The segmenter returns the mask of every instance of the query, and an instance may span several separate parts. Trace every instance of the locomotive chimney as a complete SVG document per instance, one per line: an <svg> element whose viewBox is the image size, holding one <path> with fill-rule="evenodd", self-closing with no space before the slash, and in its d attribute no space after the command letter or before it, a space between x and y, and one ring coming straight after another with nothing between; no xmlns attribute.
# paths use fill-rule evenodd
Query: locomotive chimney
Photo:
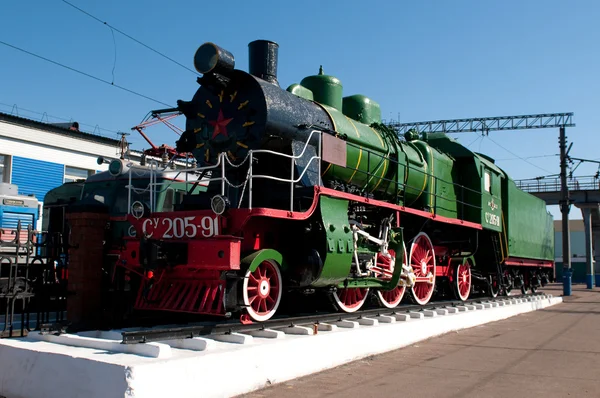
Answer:
<svg viewBox="0 0 600 398"><path fill-rule="evenodd" d="M278 52L278 44L274 42L265 40L257 40L249 43L249 73L255 76L273 84L278 85L277 76Z"/></svg>

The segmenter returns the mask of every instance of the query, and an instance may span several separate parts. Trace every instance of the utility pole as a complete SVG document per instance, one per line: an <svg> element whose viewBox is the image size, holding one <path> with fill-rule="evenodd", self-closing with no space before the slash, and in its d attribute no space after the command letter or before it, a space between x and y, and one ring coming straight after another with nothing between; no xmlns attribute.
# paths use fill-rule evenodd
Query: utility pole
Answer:
<svg viewBox="0 0 600 398"><path fill-rule="evenodd" d="M570 242L569 217L570 206L569 193L567 183L567 159L568 153L566 141L565 127L560 127L559 141L560 153L560 169L561 195L560 208L562 215L562 248L563 270L563 296L570 296L572 291L571 280L571 263Z"/></svg>

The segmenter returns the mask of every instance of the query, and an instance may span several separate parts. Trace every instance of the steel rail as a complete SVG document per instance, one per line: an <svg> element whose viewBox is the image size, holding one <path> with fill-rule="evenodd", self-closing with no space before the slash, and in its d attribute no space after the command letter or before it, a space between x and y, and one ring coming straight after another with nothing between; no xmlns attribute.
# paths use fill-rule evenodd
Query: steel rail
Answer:
<svg viewBox="0 0 600 398"><path fill-rule="evenodd" d="M122 344L131 344L155 342L174 339L190 338L211 335L240 333L268 329L272 329L295 326L317 325L321 323L344 321L355 321L359 319L377 316L387 316L407 313L413 311L421 312L425 310L437 309L467 305L475 303L491 302L535 296L543 293L536 293L531 295L500 296L495 298L487 297L481 297L462 301L458 300L438 301L423 306L419 305L403 305L392 309L384 308L377 308L364 310L351 313L321 313L273 319L264 322L247 324L243 324L237 321L220 323L216 322L208 322L189 325L162 327L161 326L149 329L122 332Z"/></svg>

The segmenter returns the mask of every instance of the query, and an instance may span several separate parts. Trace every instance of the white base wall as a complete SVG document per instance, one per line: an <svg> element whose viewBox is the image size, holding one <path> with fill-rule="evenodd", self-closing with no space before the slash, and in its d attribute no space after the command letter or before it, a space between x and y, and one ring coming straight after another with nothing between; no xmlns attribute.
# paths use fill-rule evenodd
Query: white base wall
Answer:
<svg viewBox="0 0 600 398"><path fill-rule="evenodd" d="M154 397L230 397L344 364L351 361L400 348L444 333L476 326L562 303L562 298L542 296L529 301L505 300L505 305L489 308L483 304L476 309L452 314L415 318L405 322L386 323L349 329L339 328L331 331L305 336L287 334L282 338L235 338L247 344L226 343L209 339L198 339L206 349L198 352L191 341L183 340L153 344L148 347L126 348L122 345L114 346L119 334L114 332L94 334L103 338L67 335L59 336L37 335L19 339L0 340L0 394L10 398L56 398L83 397L93 398Z"/></svg>

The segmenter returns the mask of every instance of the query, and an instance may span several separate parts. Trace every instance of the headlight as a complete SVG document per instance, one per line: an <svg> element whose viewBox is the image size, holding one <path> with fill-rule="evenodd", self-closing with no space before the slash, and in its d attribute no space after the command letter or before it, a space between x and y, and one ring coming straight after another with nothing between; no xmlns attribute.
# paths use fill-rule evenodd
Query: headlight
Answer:
<svg viewBox="0 0 600 398"><path fill-rule="evenodd" d="M111 175L116 176L117 176L123 172L123 165L121 161L119 160L114 160L110 162L108 170Z"/></svg>
<svg viewBox="0 0 600 398"><path fill-rule="evenodd" d="M136 219L140 219L144 216L145 208L143 204L139 201L135 201L131 206L131 213Z"/></svg>
<svg viewBox="0 0 600 398"><path fill-rule="evenodd" d="M215 195L211 200L211 208L215 214L220 215L224 213L229 207L229 201L226 197L219 195Z"/></svg>

